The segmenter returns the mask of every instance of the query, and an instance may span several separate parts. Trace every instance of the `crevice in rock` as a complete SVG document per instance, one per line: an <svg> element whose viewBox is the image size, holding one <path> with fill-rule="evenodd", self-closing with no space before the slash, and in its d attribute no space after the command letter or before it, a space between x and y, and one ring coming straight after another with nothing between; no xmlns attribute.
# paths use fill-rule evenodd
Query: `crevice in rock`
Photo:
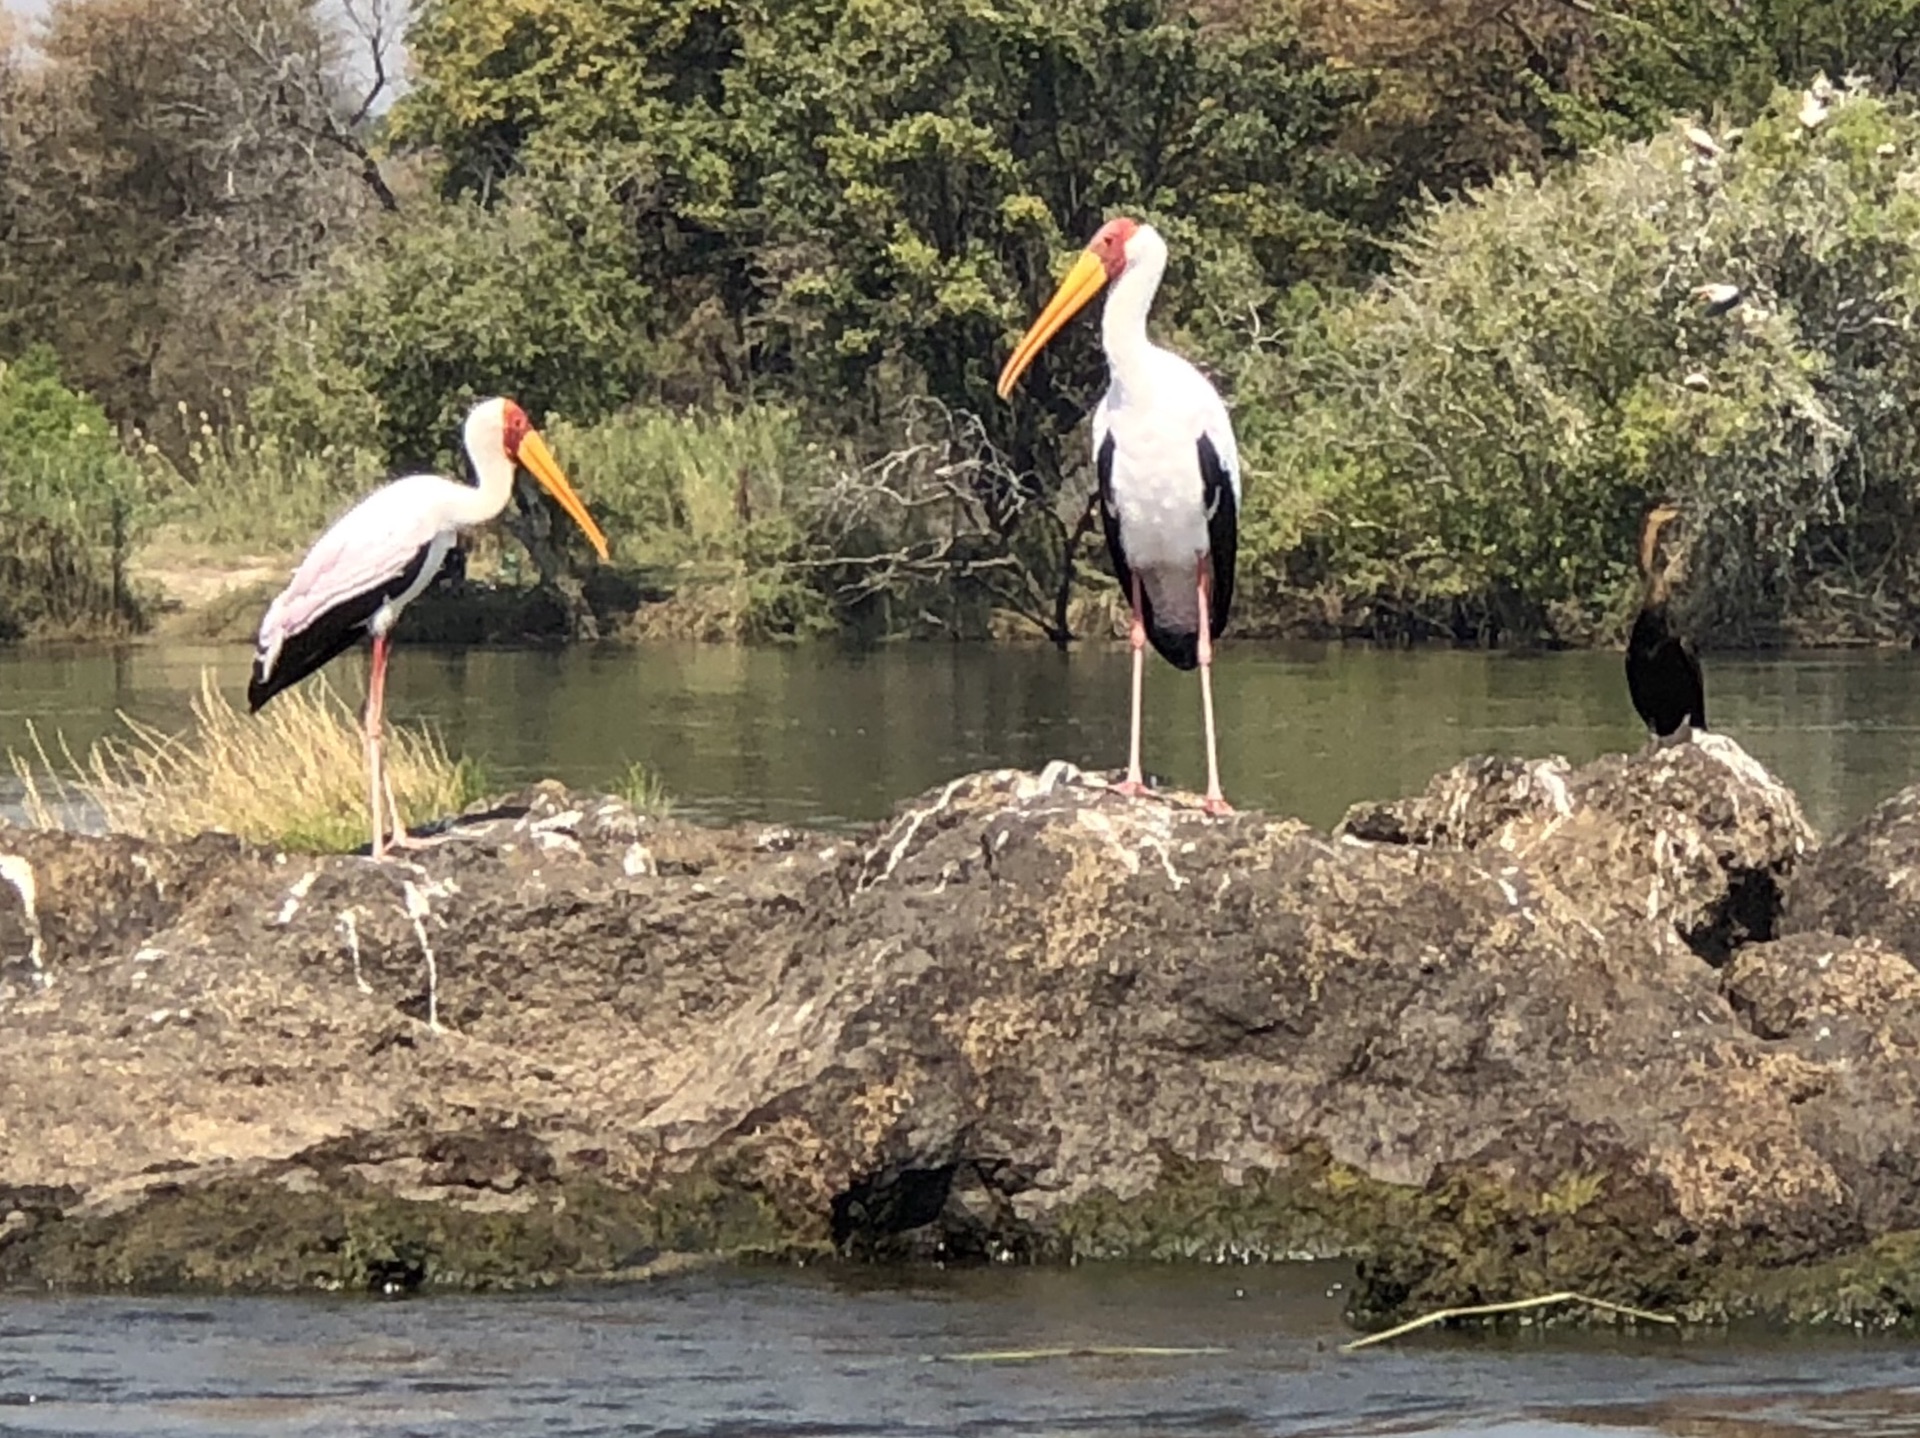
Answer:
<svg viewBox="0 0 1920 1438"><path fill-rule="evenodd" d="M872 1261L926 1261L957 1262L1030 1257L1031 1237L1013 1213L1008 1192L1022 1183L1004 1162L966 1160L942 1167L893 1171L862 1179L833 1200L832 1233L834 1243L845 1256Z"/></svg>
<svg viewBox="0 0 1920 1438"><path fill-rule="evenodd" d="M834 1245L851 1256L884 1257L883 1250L895 1248L899 1236L932 1223L939 1217L950 1193L957 1163L939 1167L885 1172L864 1178L833 1199L831 1211L831 1232Z"/></svg>
<svg viewBox="0 0 1920 1438"><path fill-rule="evenodd" d="M1769 869L1746 869L1730 873L1728 893L1709 912L1706 921L1682 933L1683 940L1705 962L1716 969L1723 968L1739 948L1747 944L1773 941L1778 935L1784 904L1778 874Z"/></svg>

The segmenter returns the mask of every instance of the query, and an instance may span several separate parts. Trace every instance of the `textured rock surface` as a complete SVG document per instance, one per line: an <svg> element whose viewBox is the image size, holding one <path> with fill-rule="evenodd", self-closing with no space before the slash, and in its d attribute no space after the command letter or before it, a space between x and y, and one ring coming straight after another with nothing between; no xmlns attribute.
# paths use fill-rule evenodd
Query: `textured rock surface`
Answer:
<svg viewBox="0 0 1920 1438"><path fill-rule="evenodd" d="M916 801L860 842L748 827L718 832L640 819L620 803L542 786L403 864L266 855L214 837L177 847L0 831L0 1230L0 1279L16 1282L368 1286L510 1283L642 1270L664 1253L766 1251L892 1256L1359 1256L1358 1319L1571 1286L1653 1307L1892 1320L1919 1303L1920 984L1900 940L1821 929L1778 940L1782 889L1823 861L1791 795L1733 744L1594 762L1469 760L1411 800L1356 809L1333 836L1255 814L1212 820L1180 797L1129 802L1067 767L966 776Z"/></svg>

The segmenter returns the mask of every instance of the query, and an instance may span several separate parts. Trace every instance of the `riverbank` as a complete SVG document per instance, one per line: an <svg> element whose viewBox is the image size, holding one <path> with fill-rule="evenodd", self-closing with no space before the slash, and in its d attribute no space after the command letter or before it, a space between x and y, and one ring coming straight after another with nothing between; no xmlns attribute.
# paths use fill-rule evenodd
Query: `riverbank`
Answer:
<svg viewBox="0 0 1920 1438"><path fill-rule="evenodd" d="M564 644L584 639L618 642L780 642L796 636L748 635L740 626L740 576L678 573L671 567L589 569L577 582L554 588L462 574L448 577L409 606L405 633L413 643L455 645ZM145 638L160 642L251 643L263 613L300 558L298 554L263 556L169 546L164 553L137 558L130 571L145 600ZM1483 639L1390 622L1359 602L1303 592L1257 612L1237 614L1230 638L1238 641L1331 643L1416 648L1483 648L1530 652L1543 646ZM1742 653L1915 648L1915 636L1888 628L1872 634L1852 630L1777 636L1772 643L1726 651ZM1069 619L1076 640L1125 639L1126 617L1116 590L1076 592ZM904 636L947 643L972 637L1028 644L1045 642L1037 630L1015 617L986 617L977 636L934 625ZM1551 649L1621 647L1623 627L1593 630L1589 645L1554 644ZM66 640L125 638L119 630L88 635L84 630L61 635Z"/></svg>
<svg viewBox="0 0 1920 1438"><path fill-rule="evenodd" d="M1901 795L1849 834L1820 846L1790 792L1724 738L1701 747L1593 762L1469 760L1414 799L1357 808L1333 835L1253 813L1211 821L1179 797L1129 804L1067 766L956 778L855 839L754 824L715 829L638 817L622 803L545 786L466 818L411 865L274 855L211 836L175 846L8 831L0 906L0 1004L15 1042L0 1059L0 1280L35 1285L327 1289L512 1286L641 1272L667 1255L1021 1260L1358 1258L1352 1318L1371 1325L1440 1305L1572 1288L1693 1318L1903 1324L1915 1306L1920 1200L1907 1179L1920 1145L1920 985L1909 956L1920 900L1904 878L1920 835L1920 790Z"/></svg>

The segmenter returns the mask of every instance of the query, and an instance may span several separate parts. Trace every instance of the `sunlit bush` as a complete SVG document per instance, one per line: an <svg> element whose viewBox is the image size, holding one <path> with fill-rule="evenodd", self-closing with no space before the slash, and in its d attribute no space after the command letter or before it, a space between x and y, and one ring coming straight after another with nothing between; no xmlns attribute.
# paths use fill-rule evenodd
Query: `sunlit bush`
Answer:
<svg viewBox="0 0 1920 1438"><path fill-rule="evenodd" d="M1248 383L1281 406L1256 432L1255 469L1304 495L1312 513L1291 574L1262 581L1322 584L1366 603L1381 631L1585 640L1620 622L1631 587L1632 528L1647 497L1662 491L1688 500L1697 544L1688 592L1700 624L1725 639L1891 632L1920 598L1914 479L1920 428L1910 401L1920 363L1920 124L1907 109L1843 91L1810 126L1799 93L1784 93L1745 134L1723 134L1715 157L1679 132L1606 151L1541 181L1518 176L1428 215L1406 243L1394 272L1368 295L1315 316ZM1739 286L1740 302L1715 315L1692 292L1709 283Z"/></svg>
<svg viewBox="0 0 1920 1438"><path fill-rule="evenodd" d="M158 516L200 545L231 547L243 553L298 552L348 507L391 476L381 454L346 437L310 450L294 440L239 422L220 430L182 405L179 410L180 443L164 447L148 444L144 452ZM178 465L166 457L169 449L185 455Z"/></svg>
<svg viewBox="0 0 1920 1438"><path fill-rule="evenodd" d="M33 347L11 364L0 363L0 636L133 627L139 614L126 580L126 561L148 517L139 468L126 456L103 410L89 397L64 386L51 351Z"/></svg>
<svg viewBox="0 0 1920 1438"><path fill-rule="evenodd" d="M558 421L551 430L556 452L584 489L608 533L619 535L617 560L653 571L664 585L696 605L679 609L684 628L702 638L758 638L793 636L816 631L826 623L826 602L795 564L803 549L810 501L827 469L826 456L804 438L795 414L781 408L749 407L729 414L641 407L586 425Z"/></svg>

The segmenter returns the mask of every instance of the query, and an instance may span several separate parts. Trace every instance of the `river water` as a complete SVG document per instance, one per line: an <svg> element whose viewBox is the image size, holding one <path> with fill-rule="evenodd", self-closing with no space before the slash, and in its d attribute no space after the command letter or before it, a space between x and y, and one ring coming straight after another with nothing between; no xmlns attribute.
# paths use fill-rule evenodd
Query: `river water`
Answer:
<svg viewBox="0 0 1920 1438"><path fill-rule="evenodd" d="M1723 1438L1920 1435L1920 1349L1834 1337L1785 1344L1707 1336L1438 1338L1343 1355L1337 1266L1300 1265L1253 1269L1098 1268L905 1274L785 1272L690 1276L637 1287L515 1297L372 1300L11 1299L0 1302L0 1431L53 1435L637 1434L818 1438L822 1435L1419 1435L1423 1438L1599 1438L1653 1435ZM1093 1349L1181 1349L1161 1356Z"/></svg>
<svg viewBox="0 0 1920 1438"><path fill-rule="evenodd" d="M436 652L399 645L389 679L392 718L436 723L452 749L480 757L503 785L550 775L579 785L609 784L637 760L658 771L683 816L842 826L884 817L897 802L969 769L1065 760L1113 768L1126 762L1128 654L1122 645L1087 646L1065 656L1045 647L916 644L857 654L823 646L781 650L678 646ZM1417 791L1438 770L1471 753L1563 754L1577 762L1644 742L1627 697L1618 653L1516 655L1225 644L1216 682L1223 779L1233 801L1330 826L1352 802ZM1709 717L1796 788L1814 825L1829 832L1920 775L1920 654L1903 651L1708 660ZM123 649L0 653L0 748L24 745L28 720L63 732L76 751L113 726L116 708L169 728L182 727L203 667L240 703L249 659L246 649L142 646ZM1149 771L1190 788L1204 784L1197 680L1154 660L1147 675L1145 763ZM341 693L358 705L364 665L355 655L330 671ZM0 804L18 796L0 779Z"/></svg>
<svg viewBox="0 0 1920 1438"><path fill-rule="evenodd" d="M366 1300L0 1297L0 1432L43 1434L676 1434L1465 1435L1511 1438L1670 1434L1698 1438L1920 1435L1920 1348L1879 1340L1711 1334L1423 1336L1391 1348L1341 1355L1340 1268L1318 1265L1247 1269L1099 1268L920 1273L755 1271L535 1296ZM685 815L845 826L884 816L897 801L968 769L1066 758L1095 767L1125 760L1127 656L1120 648L1046 649L916 646L869 652L654 647L452 654L400 648L389 684L394 718L436 723L452 747L481 757L503 785L550 774L577 784L607 783L638 759L657 770ZM1327 825L1352 802L1415 791L1439 768L1473 752L1563 753L1576 761L1641 743L1615 655L1510 656L1228 645L1218 677L1222 762L1231 798ZM1831 831L1920 774L1920 655L1877 653L1708 662L1710 715L1798 790L1815 825ZM245 650L151 647L0 654L0 747L21 747L29 720L78 748L115 726L114 709L179 728L206 665L237 700L245 685ZM1147 768L1186 785L1203 779L1195 681L1155 663L1148 676ZM984 1358L993 1351L1132 1346L1208 1352ZM360 664L340 663L339 688L358 702Z"/></svg>

